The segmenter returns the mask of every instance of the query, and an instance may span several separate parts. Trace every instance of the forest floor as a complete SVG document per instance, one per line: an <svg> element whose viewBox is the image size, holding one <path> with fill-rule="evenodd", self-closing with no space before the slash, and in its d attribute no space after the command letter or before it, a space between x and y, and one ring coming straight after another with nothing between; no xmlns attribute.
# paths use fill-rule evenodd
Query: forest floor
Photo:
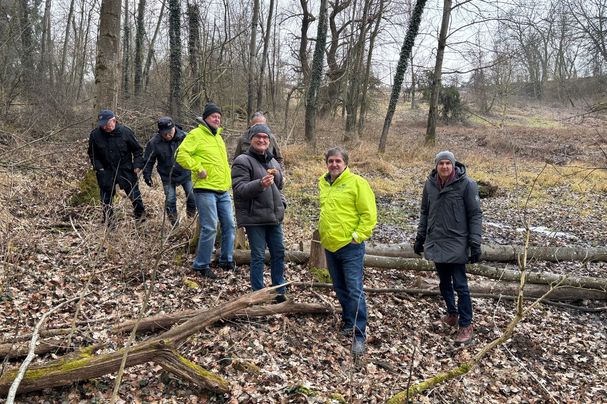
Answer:
<svg viewBox="0 0 607 404"><path fill-rule="evenodd" d="M45 312L70 298L83 296L76 320L77 330L68 350L92 344L104 344L103 353L123 347L127 336L110 333L112 325L138 317L158 254L160 258L154 288L145 315L214 307L250 292L247 265L241 265L238 272L221 272L214 282L196 276L190 269L193 256L184 247L194 230L193 222L184 220L172 234L162 223L162 188L141 186L149 220L137 226L130 218L130 204L123 196L117 201L118 229L109 233L100 221L100 206L71 204L89 164L86 157L87 134L71 132L41 144L2 146L0 180L0 259L0 341L7 342L30 332ZM535 109L523 106L499 117L471 118L467 125L439 126L436 147L424 147L424 113L404 110L391 128L387 151L382 157L376 153L381 119L369 119L370 130L350 152L350 168L368 179L377 195L379 222L371 241L385 243L411 243L415 236L422 185L438 150L451 149L473 177L499 186L496 196L482 200L484 242L490 244L523 244L525 224L531 228L530 245L598 247L607 245L607 136L603 119L550 108ZM118 394L124 402L382 402L411 385L468 360L502 331L515 314L512 301L474 298L475 343L462 347L453 345L453 336L432 330L431 323L445 311L439 297L368 293L368 350L360 367L353 364L349 340L338 333L339 315L284 315L223 321L190 338L179 349L186 357L229 380L231 393L217 396L163 372L157 365L142 365L126 369ZM518 325L511 340L492 351L472 372L422 393L415 402L607 402L607 311L592 312L540 305ZM287 250L309 243L318 215L316 180L324 171L322 152L313 153L294 135L285 147L287 212L284 225ZM106 402L112 396L115 374L19 396L19 402ZM432 273L422 275L408 271L365 268L365 287L404 288L423 282L438 284ZM528 270L607 278L607 263L546 262L530 261ZM290 301L337 304L332 291L292 286L287 293ZM319 121L319 149L340 143L341 131L336 119ZM75 302L53 313L44 325L48 328L70 327L78 307ZM315 279L306 266L289 263L284 271L288 281L311 282ZM33 365L59 357L67 347L35 359ZM248 360L261 370L253 373L233 364ZM572 302L583 308L606 306L606 302L586 301ZM20 360L4 360L1 371L20 364ZM490 264L515 269L516 264Z"/></svg>

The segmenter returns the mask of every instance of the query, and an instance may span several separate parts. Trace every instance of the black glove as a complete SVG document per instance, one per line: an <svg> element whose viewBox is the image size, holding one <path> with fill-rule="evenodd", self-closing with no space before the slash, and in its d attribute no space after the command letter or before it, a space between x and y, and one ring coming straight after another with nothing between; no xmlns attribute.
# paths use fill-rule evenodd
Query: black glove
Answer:
<svg viewBox="0 0 607 404"><path fill-rule="evenodd" d="M418 236L416 239L413 247L415 254L420 255L421 255L422 252L424 252L424 246L425 238Z"/></svg>
<svg viewBox="0 0 607 404"><path fill-rule="evenodd" d="M481 246L479 245L471 245L470 247L471 255L469 259L469 263L477 263L480 261L481 255Z"/></svg>
<svg viewBox="0 0 607 404"><path fill-rule="evenodd" d="M151 177L145 177L144 180L146 184L150 187L154 186L153 185L153 182Z"/></svg>

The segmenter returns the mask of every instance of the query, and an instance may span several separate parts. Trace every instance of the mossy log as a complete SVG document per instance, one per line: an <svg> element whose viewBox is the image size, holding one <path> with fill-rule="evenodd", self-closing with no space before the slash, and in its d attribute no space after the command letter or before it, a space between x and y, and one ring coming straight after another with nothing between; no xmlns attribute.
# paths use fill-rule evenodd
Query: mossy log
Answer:
<svg viewBox="0 0 607 404"><path fill-rule="evenodd" d="M228 317L245 308L272 300L277 295L274 287L248 294L212 309L200 313L179 325L175 326L157 337L138 343L128 350L126 367L153 362L183 378L211 391L219 393L229 392L229 383L219 376L207 371L178 354L174 347L180 345L184 340L222 318ZM74 382L102 376L106 374L115 373L119 368L126 349L122 349L111 353L96 355L84 351L76 357L70 355L39 366L29 368L19 386L18 393L34 391L46 388L66 385ZM17 368L6 371L0 378L0 395L6 395L18 372Z"/></svg>
<svg viewBox="0 0 607 404"><path fill-rule="evenodd" d="M607 248L603 247L591 248L565 246L567 247L529 247L527 251L527 262L536 261L559 262L569 261L584 262L607 262ZM517 262L519 257L524 253L524 247L515 245L483 245L481 259L486 261L503 262ZM366 249L367 255L408 258L420 258L420 256L414 253L412 246L408 244L394 244L390 245L378 244L370 244Z"/></svg>

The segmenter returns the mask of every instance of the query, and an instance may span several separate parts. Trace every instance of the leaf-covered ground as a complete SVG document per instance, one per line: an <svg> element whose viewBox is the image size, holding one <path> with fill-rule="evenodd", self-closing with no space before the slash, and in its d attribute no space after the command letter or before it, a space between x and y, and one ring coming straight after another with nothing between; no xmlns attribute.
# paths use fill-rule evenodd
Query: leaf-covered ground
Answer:
<svg viewBox="0 0 607 404"><path fill-rule="evenodd" d="M110 234L100 222L99 206L69 206L87 167L85 135L77 141L22 149L11 158L20 165L0 173L1 222L0 337L5 343L31 331L44 312L70 298L83 295L80 304L70 304L49 317L46 328L69 327L75 320L77 331L67 350L96 343L105 344L102 353L122 347L127 339L109 332L112 325L138 316L158 257L162 251L147 315L213 307L249 292L248 266L241 266L236 273L221 272L218 280L212 282L194 275L186 246L194 225L184 220L175 233L162 226L162 189L142 187L149 218L142 226L131 222L129 200L118 199L119 228ZM382 402L407 386L451 368L468 359L500 334L515 313L512 301L473 298L476 333L474 344L464 347L454 346L451 335L433 330L430 324L444 312L439 297L372 293L367 295L369 311L368 351L361 366L353 366L349 340L338 333L339 315L278 315L260 319L232 319L213 325L178 348L186 357L229 380L232 393L219 397L179 380L151 364L127 369L120 388L120 399L129 402ZM600 247L607 245L607 182L604 138L582 129L519 129L495 130L446 126L439 134L439 145L429 149L420 144L420 127L394 126L389 151L381 160L375 153L375 140L363 138L362 145L351 149L351 168L367 177L377 194L380 221L372 240L385 243L410 243L414 238L422 183L437 149L449 148L468 165L471 176L500 185L496 197L483 200L485 242L499 244L522 243L525 221L532 227L531 244L551 246L572 245ZM424 393L415 399L424 402L607 402L607 314L541 305L519 324L511 341L495 350L468 374ZM291 248L308 243L318 212L315 181L323 170L322 159L298 144L286 148L289 208L285 222L286 247ZM21 402L104 402L111 397L115 376L110 376L18 397ZM365 286L380 288L412 287L420 282L437 283L432 274L421 275L405 271L367 268ZM606 263L529 263L529 270L606 277ZM331 290L291 287L287 296L293 301L337 304ZM289 264L285 270L288 281L314 281L306 266ZM328 138L337 131L328 124L320 144L330 145ZM606 302L584 301L573 303L586 307L603 307ZM46 362L66 351L37 358L34 363ZM259 372L238 365L242 361L257 365ZM2 371L20 362L4 361Z"/></svg>

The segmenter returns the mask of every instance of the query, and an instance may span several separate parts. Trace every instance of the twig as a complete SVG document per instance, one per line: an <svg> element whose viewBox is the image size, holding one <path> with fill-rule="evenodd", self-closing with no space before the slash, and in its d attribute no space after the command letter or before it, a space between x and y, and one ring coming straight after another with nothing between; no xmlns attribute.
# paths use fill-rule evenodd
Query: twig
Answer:
<svg viewBox="0 0 607 404"><path fill-rule="evenodd" d="M30 341L28 354L19 369L18 373L10 387L6 402L8 404L13 404L19 386L27 370L35 355L35 349L38 338L39 330L46 319L54 312L69 303L79 299L81 297L74 297L52 308L42 316L36 325L33 332L32 338Z"/></svg>

